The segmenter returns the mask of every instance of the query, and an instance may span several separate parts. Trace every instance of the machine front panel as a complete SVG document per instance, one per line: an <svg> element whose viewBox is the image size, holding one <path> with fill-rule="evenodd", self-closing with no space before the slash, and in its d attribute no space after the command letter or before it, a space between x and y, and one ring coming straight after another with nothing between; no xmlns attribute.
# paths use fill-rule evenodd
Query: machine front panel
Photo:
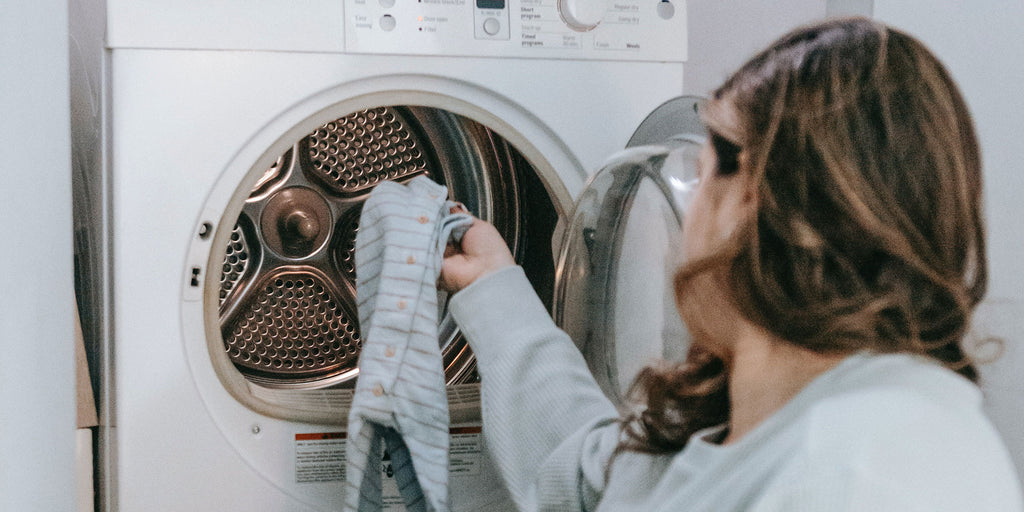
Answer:
<svg viewBox="0 0 1024 512"><path fill-rule="evenodd" d="M687 22L685 0L589 0L590 17L582 21L567 16L569 0L427 0L397 4L392 0L345 0L345 33L346 51L356 53L440 55L683 62L687 55Z"/></svg>

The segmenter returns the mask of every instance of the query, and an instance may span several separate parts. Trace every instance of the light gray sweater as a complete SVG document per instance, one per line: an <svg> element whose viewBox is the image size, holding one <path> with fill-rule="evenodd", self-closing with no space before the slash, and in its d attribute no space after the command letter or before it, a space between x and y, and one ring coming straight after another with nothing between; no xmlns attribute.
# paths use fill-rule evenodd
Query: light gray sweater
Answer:
<svg viewBox="0 0 1024 512"><path fill-rule="evenodd" d="M620 436L617 411L599 390L574 344L553 323L519 267L510 267L484 277L454 296L449 307L477 356L481 377L484 429L487 445L519 509L525 511L790 511L966 511L1019 512L1024 510L1019 483L1005 447L981 409L981 394L976 386L947 369L913 356L857 354L817 378L781 409L736 443L723 446L712 442L720 428L697 433L680 453L657 456L623 452L608 464Z"/></svg>

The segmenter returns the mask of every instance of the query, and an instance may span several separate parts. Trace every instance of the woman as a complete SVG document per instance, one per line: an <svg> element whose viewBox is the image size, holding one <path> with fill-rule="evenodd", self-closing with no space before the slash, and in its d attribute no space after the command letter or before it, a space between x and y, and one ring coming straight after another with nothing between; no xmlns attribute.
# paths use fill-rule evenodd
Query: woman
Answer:
<svg viewBox="0 0 1024 512"><path fill-rule="evenodd" d="M524 510L682 510L692 511L897 510L1022 511L1019 483L1004 446L982 412L975 367L961 345L970 317L985 292L986 269L978 147L965 103L942 65L914 38L866 19L830 21L790 33L748 62L715 92L704 113L710 141L700 155L700 183L685 218L687 261L674 280L678 309L694 338L686 364L649 367L638 378L631 393L641 412L620 416L596 386L570 340L553 325L493 227L478 221L444 263L441 282L456 293L449 306L478 357L488 446L518 506Z"/></svg>

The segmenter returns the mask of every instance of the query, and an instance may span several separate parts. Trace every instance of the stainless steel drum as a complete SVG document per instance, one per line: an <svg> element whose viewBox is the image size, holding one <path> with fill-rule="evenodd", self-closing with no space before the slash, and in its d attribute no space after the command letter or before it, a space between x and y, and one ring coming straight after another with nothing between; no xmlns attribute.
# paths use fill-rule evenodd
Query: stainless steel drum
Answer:
<svg viewBox="0 0 1024 512"><path fill-rule="evenodd" d="M348 383L354 378L361 341L355 300L356 272L353 252L361 207L373 187L386 180L404 181L423 174L448 187L451 198L465 203L472 213L495 224L518 255L524 255L521 239L530 215L521 215L520 180L537 180L532 169L507 142L477 122L439 109L387 106L357 112L328 122L297 142L257 181L240 214L224 254L219 299L220 326L226 353L239 371L254 383L273 388L319 388ZM444 308L445 300L441 295L440 338L448 383L467 382L475 377L473 357ZM541 237L550 237L553 221L539 230Z"/></svg>

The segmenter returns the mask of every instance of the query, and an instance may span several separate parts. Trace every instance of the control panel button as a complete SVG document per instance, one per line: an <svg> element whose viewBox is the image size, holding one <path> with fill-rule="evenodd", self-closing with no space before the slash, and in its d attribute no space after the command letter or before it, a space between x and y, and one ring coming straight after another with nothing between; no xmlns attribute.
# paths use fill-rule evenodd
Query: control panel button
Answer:
<svg viewBox="0 0 1024 512"><path fill-rule="evenodd" d="M510 10L505 0L475 0L473 12L473 35L476 40L506 41L510 39ZM529 2L535 2L537 6L541 1L555 1L553 0L523 0ZM452 2L464 0L436 0L434 1ZM533 6L528 9L533 11Z"/></svg>
<svg viewBox="0 0 1024 512"><path fill-rule="evenodd" d="M486 34L493 36L499 32L501 28L501 24L497 19L493 18L487 18L483 24L483 28Z"/></svg>
<svg viewBox="0 0 1024 512"><path fill-rule="evenodd" d="M557 6L560 16L567 26L576 31L583 32L591 30L597 27L600 23L607 11L608 5L608 0L558 0Z"/></svg>
<svg viewBox="0 0 1024 512"><path fill-rule="evenodd" d="M675 8L671 0L661 0L658 4L656 9L658 14L661 18L666 20L670 19L674 16L675 12Z"/></svg>
<svg viewBox="0 0 1024 512"><path fill-rule="evenodd" d="M379 0L381 7L386 8L390 8L394 6L395 4L395 0Z"/></svg>
<svg viewBox="0 0 1024 512"><path fill-rule="evenodd" d="M379 21L379 25L382 30L387 31L392 31L396 26L396 19L391 15L383 15Z"/></svg>

